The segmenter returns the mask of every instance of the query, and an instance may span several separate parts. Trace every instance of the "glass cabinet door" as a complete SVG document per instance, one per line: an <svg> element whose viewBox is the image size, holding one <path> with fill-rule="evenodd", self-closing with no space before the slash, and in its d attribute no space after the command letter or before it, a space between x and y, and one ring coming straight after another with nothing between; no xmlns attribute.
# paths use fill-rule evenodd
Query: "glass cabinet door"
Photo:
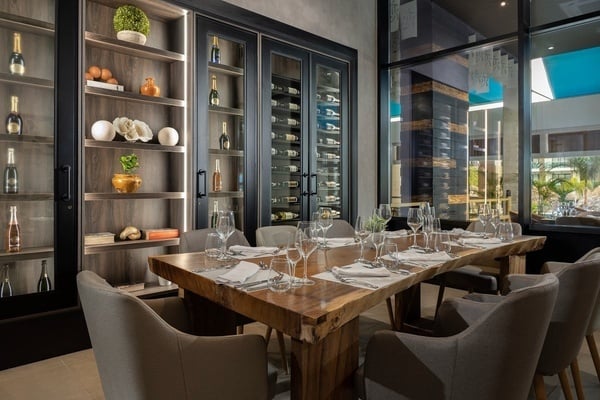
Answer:
<svg viewBox="0 0 600 400"><path fill-rule="evenodd" d="M236 219L236 228L251 236L256 226L255 214L246 211L253 208L256 200L256 177L254 139L256 120L256 100L255 77L251 85L248 80L256 75L256 35L216 22L204 17L198 17L199 34L198 43L199 75L199 108L207 112L199 114L208 116L206 123L199 122L201 139L197 141L198 163L198 186L196 228L215 226L216 211L227 210L233 211Z"/></svg>

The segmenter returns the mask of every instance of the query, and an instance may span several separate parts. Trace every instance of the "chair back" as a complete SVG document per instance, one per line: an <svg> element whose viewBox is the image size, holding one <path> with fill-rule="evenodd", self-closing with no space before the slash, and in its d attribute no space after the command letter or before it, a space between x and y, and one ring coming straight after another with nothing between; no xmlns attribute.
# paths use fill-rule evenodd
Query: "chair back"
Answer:
<svg viewBox="0 0 600 400"><path fill-rule="evenodd" d="M537 372L543 375L553 375L567 368L576 358L590 323L592 312L597 300L600 287L600 257L570 264L556 272L559 282L559 293L545 340L543 349L538 363ZM544 265L542 271L548 270L548 266Z"/></svg>
<svg viewBox="0 0 600 400"><path fill-rule="evenodd" d="M256 242L257 246L287 246L288 240L290 234L295 234L297 229L295 226L289 225L279 225L277 226L268 226L260 227L256 229Z"/></svg>
<svg viewBox="0 0 600 400"><path fill-rule="evenodd" d="M210 233L216 233L215 228L204 228L206 229L201 229L184 232L180 237L179 251L180 253L195 252L199 252L204 251L207 235ZM241 231L236 229L227 241L227 246L236 245L249 246L249 242Z"/></svg>
<svg viewBox="0 0 600 400"><path fill-rule="evenodd" d="M592 335L595 331L600 330L600 291L599 291L594 308L593 309L586 335ZM596 247L588 252L580 258L579 257L578 262L592 260L600 260L600 247Z"/></svg>
<svg viewBox="0 0 600 400"><path fill-rule="evenodd" d="M355 237L355 231L352 225L346 221L341 219L334 219L332 225L327 232L327 237L334 238Z"/></svg>

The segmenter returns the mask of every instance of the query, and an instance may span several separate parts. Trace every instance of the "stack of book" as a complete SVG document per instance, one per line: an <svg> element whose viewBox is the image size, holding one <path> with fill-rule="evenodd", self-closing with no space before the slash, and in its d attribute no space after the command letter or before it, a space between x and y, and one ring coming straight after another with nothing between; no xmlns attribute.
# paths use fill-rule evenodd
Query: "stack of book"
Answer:
<svg viewBox="0 0 600 400"><path fill-rule="evenodd" d="M175 238L179 238L179 229L175 228L157 228L155 229L142 229L142 239L149 240L161 240Z"/></svg>
<svg viewBox="0 0 600 400"><path fill-rule="evenodd" d="M84 245L94 245L114 243L115 241L115 234L111 232L99 232L95 233L89 233L85 235L84 240Z"/></svg>

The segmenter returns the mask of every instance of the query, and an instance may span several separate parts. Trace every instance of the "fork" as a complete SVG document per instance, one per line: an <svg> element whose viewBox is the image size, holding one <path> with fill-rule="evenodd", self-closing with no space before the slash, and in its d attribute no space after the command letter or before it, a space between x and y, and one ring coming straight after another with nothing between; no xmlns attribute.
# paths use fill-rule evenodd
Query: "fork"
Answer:
<svg viewBox="0 0 600 400"><path fill-rule="evenodd" d="M365 286L373 289L377 289L380 287L368 281L359 280L354 278L348 277L343 276L331 270L332 275L338 280L344 283L353 283L359 285Z"/></svg>

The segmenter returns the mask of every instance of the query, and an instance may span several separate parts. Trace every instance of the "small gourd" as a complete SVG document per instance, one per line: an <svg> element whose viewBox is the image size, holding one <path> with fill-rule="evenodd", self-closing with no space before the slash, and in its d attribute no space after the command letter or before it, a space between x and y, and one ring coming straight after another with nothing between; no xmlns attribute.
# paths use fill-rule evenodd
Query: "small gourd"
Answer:
<svg viewBox="0 0 600 400"><path fill-rule="evenodd" d="M160 88L155 84L154 79L155 78L149 77L145 79L145 83L144 84L140 86L140 93L144 95L157 97L160 96Z"/></svg>

